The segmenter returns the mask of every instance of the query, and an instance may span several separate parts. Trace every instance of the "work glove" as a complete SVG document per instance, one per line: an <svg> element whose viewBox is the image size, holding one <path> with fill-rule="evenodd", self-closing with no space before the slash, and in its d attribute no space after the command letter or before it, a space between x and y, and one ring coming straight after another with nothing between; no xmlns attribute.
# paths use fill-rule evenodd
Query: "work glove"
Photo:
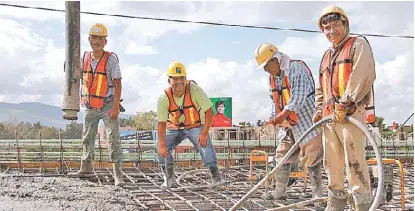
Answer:
<svg viewBox="0 0 415 211"><path fill-rule="evenodd" d="M285 128L292 128L292 125L287 121L289 120L285 120L280 124L278 125Z"/></svg>
<svg viewBox="0 0 415 211"><path fill-rule="evenodd" d="M345 124L346 122L346 117L349 112L351 108L351 106L350 105L346 105L339 103L335 103L334 117L333 119L335 123Z"/></svg>
<svg viewBox="0 0 415 211"><path fill-rule="evenodd" d="M321 114L315 113L313 116L312 122L315 123L321 120L322 118Z"/></svg>

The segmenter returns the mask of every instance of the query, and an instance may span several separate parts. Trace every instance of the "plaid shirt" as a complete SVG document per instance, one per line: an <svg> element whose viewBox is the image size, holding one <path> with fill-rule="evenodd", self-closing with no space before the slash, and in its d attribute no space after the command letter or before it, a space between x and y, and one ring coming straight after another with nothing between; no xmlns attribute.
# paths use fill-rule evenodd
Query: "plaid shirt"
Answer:
<svg viewBox="0 0 415 211"><path fill-rule="evenodd" d="M312 76L310 76L304 66L298 61L290 62L290 69L288 74L289 84L290 82L291 97L288 102L284 109L296 112L298 117L297 124L292 127L292 131L294 136L294 139L297 140L313 125L312 120L314 112L315 104L315 93L310 95L310 93L314 92L315 88ZM277 89L281 89L282 85L282 79L285 74L283 70L281 76L275 76L275 83ZM316 129L307 136L301 143L306 143L319 134L319 131ZM272 117L276 116L276 110L273 97L271 86L269 87L270 95L272 107Z"/></svg>

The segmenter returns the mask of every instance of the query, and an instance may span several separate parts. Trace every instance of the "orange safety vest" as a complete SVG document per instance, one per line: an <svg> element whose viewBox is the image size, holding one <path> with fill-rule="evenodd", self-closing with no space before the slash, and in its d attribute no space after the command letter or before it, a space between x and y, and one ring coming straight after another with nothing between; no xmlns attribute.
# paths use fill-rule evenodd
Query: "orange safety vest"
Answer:
<svg viewBox="0 0 415 211"><path fill-rule="evenodd" d="M284 77L282 83L282 90L278 90L276 86L275 79L271 74L269 78L275 106L276 110L276 113L279 114L284 109L285 105L287 105L291 97L291 90L288 76L286 74ZM287 121L291 124L289 125L295 125L298 119L297 114L293 113L287 117ZM297 61L304 66L308 73L311 77L313 79L313 83L314 85L314 80L311 72L307 65L301 60L292 60L289 62ZM307 95L307 98L316 92L314 92L314 91ZM280 99L281 97L282 102L281 104Z"/></svg>
<svg viewBox="0 0 415 211"><path fill-rule="evenodd" d="M90 63L91 53L92 52L86 51L83 58L83 72L82 93L82 97L89 97L89 106L93 108L102 108L104 104L104 99L109 87L108 82L106 66L108 60L111 53L109 52L105 52L99 61L95 70L96 71L92 71L92 67Z"/></svg>
<svg viewBox="0 0 415 211"><path fill-rule="evenodd" d="M320 70L319 79L322 86L323 92L323 99L324 103L323 112L323 116L325 117L333 114L334 110L334 102L338 102L338 101L345 92L348 81L353 70L353 58L352 51L353 47L356 37L351 37L340 47L341 51L340 49L334 56L334 58L332 58L330 49L327 50L324 55L320 65ZM373 84L371 89L372 98L370 102L366 106L365 104L366 122L368 124L373 124L375 120L374 93ZM353 110L350 114L354 112Z"/></svg>
<svg viewBox="0 0 415 211"><path fill-rule="evenodd" d="M194 82L196 84L194 81L187 80L186 83L185 88L184 101L182 106L178 106L175 102L173 96L173 91L171 87L164 89L169 101L169 109L168 107L169 114L169 118L167 122L167 128L175 130L184 128L187 129L198 127L201 125L200 114L196 107L191 98L190 87L190 82ZM181 115L184 115L186 121L178 123L178 120Z"/></svg>

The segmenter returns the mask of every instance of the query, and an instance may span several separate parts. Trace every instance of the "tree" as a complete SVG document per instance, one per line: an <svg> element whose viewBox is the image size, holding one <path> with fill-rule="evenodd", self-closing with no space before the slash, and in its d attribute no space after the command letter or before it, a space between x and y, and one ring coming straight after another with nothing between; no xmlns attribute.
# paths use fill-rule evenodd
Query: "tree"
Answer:
<svg viewBox="0 0 415 211"><path fill-rule="evenodd" d="M241 126L245 126L249 127L253 125L251 123L246 121L241 121L243 122L239 122L238 125Z"/></svg>
<svg viewBox="0 0 415 211"><path fill-rule="evenodd" d="M6 122L0 122L0 139L14 139L16 138L15 133L16 130L17 134L17 138L20 139L39 139L39 133L41 130L42 139L54 139L58 138L59 129L54 127L43 126L42 127L40 122L33 123L25 122L17 122L17 118L10 118L10 120Z"/></svg>
<svg viewBox="0 0 415 211"><path fill-rule="evenodd" d="M42 126L41 132L42 138L43 139L54 139L58 138L59 134L59 130L57 128L53 127Z"/></svg>
<svg viewBox="0 0 415 211"><path fill-rule="evenodd" d="M137 129L138 130L152 130L153 128L153 123L157 116L157 113L152 111L148 112L137 112L137 113L133 118L135 126Z"/></svg>
<svg viewBox="0 0 415 211"><path fill-rule="evenodd" d="M266 120L258 120L256 124L256 126L263 126L267 124L269 122Z"/></svg>
<svg viewBox="0 0 415 211"><path fill-rule="evenodd" d="M33 126L35 129L40 130L41 129L41 125L39 121L35 123L34 122Z"/></svg>
<svg viewBox="0 0 415 211"><path fill-rule="evenodd" d="M120 118L120 127L127 127L125 126L135 127L135 123L133 118L131 117L128 119Z"/></svg>
<svg viewBox="0 0 415 211"><path fill-rule="evenodd" d="M81 139L82 137L83 124L74 122L70 122L72 123L66 125L66 128L64 132L63 133L63 137L61 138L72 139Z"/></svg>
<svg viewBox="0 0 415 211"><path fill-rule="evenodd" d="M8 132L7 127L5 123L1 122L0 125L0 139L7 139Z"/></svg>
<svg viewBox="0 0 415 211"><path fill-rule="evenodd" d="M375 127L378 127L380 132L382 132L385 128L385 124L382 122L384 122L384 118L382 117L376 117L375 120Z"/></svg>

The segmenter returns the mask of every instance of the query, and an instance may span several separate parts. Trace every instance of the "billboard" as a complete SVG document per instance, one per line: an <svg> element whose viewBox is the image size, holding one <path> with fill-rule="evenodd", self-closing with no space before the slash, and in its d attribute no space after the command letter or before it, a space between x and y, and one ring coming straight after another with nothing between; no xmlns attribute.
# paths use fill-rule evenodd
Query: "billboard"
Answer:
<svg viewBox="0 0 415 211"><path fill-rule="evenodd" d="M210 98L211 101L213 105L214 116L213 119L212 127L232 127L232 98L230 97L221 97L217 98Z"/></svg>
<svg viewBox="0 0 415 211"><path fill-rule="evenodd" d="M138 140L154 140L156 132L154 131L151 130L147 131L138 131ZM123 140L137 140L137 131L123 131L125 132L120 132L120 139Z"/></svg>

